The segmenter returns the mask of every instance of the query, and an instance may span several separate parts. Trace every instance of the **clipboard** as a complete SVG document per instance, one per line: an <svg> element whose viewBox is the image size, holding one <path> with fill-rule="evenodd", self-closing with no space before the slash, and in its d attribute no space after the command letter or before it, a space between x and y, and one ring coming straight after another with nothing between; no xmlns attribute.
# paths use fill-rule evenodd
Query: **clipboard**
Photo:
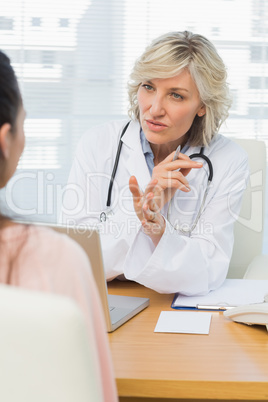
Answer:
<svg viewBox="0 0 268 402"><path fill-rule="evenodd" d="M264 302L264 298L268 293L268 280L258 280L236 279L226 279L221 287L208 293L207 295L199 296L186 296L179 293L176 293L172 302L171 307L174 309L201 310L222 311L241 305Z"/></svg>

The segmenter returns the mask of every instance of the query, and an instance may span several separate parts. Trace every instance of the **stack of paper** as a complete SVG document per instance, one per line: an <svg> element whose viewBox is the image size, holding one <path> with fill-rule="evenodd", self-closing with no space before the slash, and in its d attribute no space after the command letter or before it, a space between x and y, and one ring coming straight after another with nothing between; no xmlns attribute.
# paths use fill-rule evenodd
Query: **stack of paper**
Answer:
<svg viewBox="0 0 268 402"><path fill-rule="evenodd" d="M257 280L235 279L226 279L222 286L216 290L212 291L204 296L187 296L176 294L173 300L171 307L177 309L190 309L213 310L224 310L236 306L254 303L262 303L266 294L268 294L268 280Z"/></svg>

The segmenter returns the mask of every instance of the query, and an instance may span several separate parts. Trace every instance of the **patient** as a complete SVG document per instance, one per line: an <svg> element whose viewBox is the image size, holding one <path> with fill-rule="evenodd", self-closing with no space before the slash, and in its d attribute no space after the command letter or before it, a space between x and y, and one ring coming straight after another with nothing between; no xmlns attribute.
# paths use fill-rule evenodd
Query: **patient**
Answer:
<svg viewBox="0 0 268 402"><path fill-rule="evenodd" d="M100 301L87 256L77 244L65 235L61 235L48 228L21 224L12 221L0 214L0 283L31 289L54 293L70 297L76 301L84 313L88 330L90 342L96 344L96 366L99 368L105 402L117 401L116 388L113 373L108 341ZM24 146L25 139L23 127L25 115L22 99L15 74L6 55L0 51L0 189L5 186L15 171Z"/></svg>

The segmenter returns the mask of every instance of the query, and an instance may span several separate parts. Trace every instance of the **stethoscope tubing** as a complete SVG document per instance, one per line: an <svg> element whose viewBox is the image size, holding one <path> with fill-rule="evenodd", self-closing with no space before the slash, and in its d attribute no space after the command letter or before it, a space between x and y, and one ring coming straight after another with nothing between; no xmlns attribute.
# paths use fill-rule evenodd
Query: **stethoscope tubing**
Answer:
<svg viewBox="0 0 268 402"><path fill-rule="evenodd" d="M202 147L199 153L196 153L189 156L190 159L199 158L200 158L206 161L208 165L209 169L209 172L208 181L211 182L213 178L213 167L211 162L209 158L203 153L204 151L204 147Z"/></svg>
<svg viewBox="0 0 268 402"><path fill-rule="evenodd" d="M130 120L124 127L120 136L120 138L117 151L115 160L112 173L111 178L109 185L106 206L108 209L111 205L111 198L113 185L116 174L118 168L119 162L122 146L123 145L122 138L126 131L130 123Z"/></svg>

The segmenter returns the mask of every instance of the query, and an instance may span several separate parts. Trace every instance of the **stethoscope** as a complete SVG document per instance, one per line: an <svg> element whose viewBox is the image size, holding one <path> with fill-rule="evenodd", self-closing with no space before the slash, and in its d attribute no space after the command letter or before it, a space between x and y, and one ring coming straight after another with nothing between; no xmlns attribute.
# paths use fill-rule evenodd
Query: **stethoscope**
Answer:
<svg viewBox="0 0 268 402"><path fill-rule="evenodd" d="M124 127L121 134L117 151L113 168L108 190L106 205L106 212L101 212L100 217L100 221L104 222L113 214L111 208L111 198L113 186L116 174L118 168L121 151L123 143L122 139L130 123L130 120ZM204 153L204 147L201 147L200 152L193 154L189 156L190 159L199 158L205 160L208 166L209 171L207 184L206 189L204 193L203 199L198 212L194 221L190 229L191 230L185 230L181 229L177 226L174 226L175 229L181 231L185 233L190 233L194 230L203 211L209 188L211 184L213 177L213 168L212 164L210 160ZM168 208L167 219L170 223L169 215L171 203L169 203Z"/></svg>

